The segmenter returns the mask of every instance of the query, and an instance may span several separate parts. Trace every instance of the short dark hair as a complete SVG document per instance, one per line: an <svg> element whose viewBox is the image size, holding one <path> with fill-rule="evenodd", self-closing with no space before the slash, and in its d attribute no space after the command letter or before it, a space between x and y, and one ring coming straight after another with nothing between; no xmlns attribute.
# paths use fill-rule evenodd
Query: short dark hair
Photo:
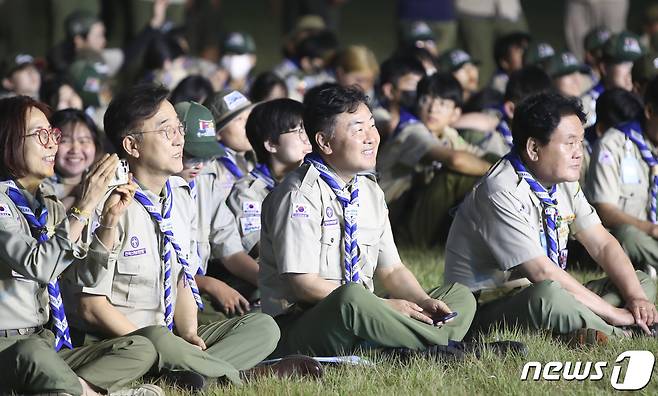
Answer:
<svg viewBox="0 0 658 396"><path fill-rule="evenodd" d="M338 49L338 40L335 34L329 30L323 30L311 34L303 39L296 47L295 54L298 59L306 58L321 58L325 59Z"/></svg>
<svg viewBox="0 0 658 396"><path fill-rule="evenodd" d="M2 166L0 169L0 176L3 178L20 178L27 174L23 147L27 126L26 120L28 113L32 108L36 108L44 113L45 117L50 117L51 111L48 106L27 96L17 96L0 99L0 153L2 156Z"/></svg>
<svg viewBox="0 0 658 396"><path fill-rule="evenodd" d="M97 158L102 153L104 149L101 134L93 119L82 110L74 109L65 109L54 112L50 118L50 122L52 126L63 130L69 125L74 126L79 123L85 125L89 130L92 136L96 151Z"/></svg>
<svg viewBox="0 0 658 396"><path fill-rule="evenodd" d="M305 128L310 142L315 152L319 152L319 148L315 140L315 135L321 131L330 138L334 135L336 119L340 114L356 112L360 104L365 104L367 107L367 97L358 86L342 87L336 84L332 84L321 89L315 89L311 90L305 95L303 119Z"/></svg>
<svg viewBox="0 0 658 396"><path fill-rule="evenodd" d="M104 130L109 140L115 148L120 157L126 154L122 148L122 140L129 132L134 131L140 128L145 120L153 116L158 110L161 103L167 99L169 92L165 87L149 84L139 84L125 90L114 97L110 103L104 116Z"/></svg>
<svg viewBox="0 0 658 396"><path fill-rule="evenodd" d="M486 87L481 90L473 94L464 105L461 110L465 113L474 112L481 112L487 110L498 109L503 101L503 94L498 90L491 87Z"/></svg>
<svg viewBox="0 0 658 396"><path fill-rule="evenodd" d="M645 91L644 98L644 103L647 105L653 107L654 111L658 111L658 76L655 76L648 84Z"/></svg>
<svg viewBox="0 0 658 396"><path fill-rule="evenodd" d="M303 123L303 113L304 107L302 103L292 99L284 98L280 99L276 99L262 103L253 108L246 122L246 135L256 155L258 162L270 165L271 154L264 147L264 142L268 140L274 143L278 143L281 134L299 126Z"/></svg>
<svg viewBox="0 0 658 396"><path fill-rule="evenodd" d="M524 47L529 42L530 38L529 34L521 31L515 31L500 37L495 41L494 46L494 59L498 67L502 69L501 61L508 56L511 48L515 46Z"/></svg>
<svg viewBox="0 0 658 396"><path fill-rule="evenodd" d="M51 107L51 108L56 109L59 101L59 91L61 87L67 85L79 95L75 89L73 84L67 77L59 75L54 76L49 78L44 79L41 84L40 88L39 93L40 100Z"/></svg>
<svg viewBox="0 0 658 396"><path fill-rule="evenodd" d="M255 78L251 86L249 93L250 100L254 103L265 100L276 86L281 86L288 96L288 90L285 81L273 72L263 72Z"/></svg>
<svg viewBox="0 0 658 396"><path fill-rule="evenodd" d="M437 97L453 101L456 107L461 108L463 105L463 93L461 85L457 79L451 73L436 73L431 76L426 76L421 79L417 87L417 105L423 96Z"/></svg>
<svg viewBox="0 0 658 396"><path fill-rule="evenodd" d="M421 62L417 58L407 55L402 56L394 56L384 61L381 65L380 70L381 70L380 77L380 86L386 83L390 83L395 86L402 77L408 74L416 74L421 76L425 76L425 70Z"/></svg>
<svg viewBox="0 0 658 396"><path fill-rule="evenodd" d="M547 144L550 140L550 138L560 122L563 116L575 115L580 119L581 123L585 122L586 116L583 110L582 105L577 98L567 97L554 92L542 92L528 97L516 106L515 113L512 123L512 132L514 145L517 150L521 150L526 146L528 138L535 138L543 145Z"/></svg>
<svg viewBox="0 0 658 396"><path fill-rule="evenodd" d="M510 74L509 80L507 84L504 96L504 101L510 101L516 104L522 101L531 95L552 90L553 86L550 78L544 70L537 66L527 66Z"/></svg>
<svg viewBox="0 0 658 396"><path fill-rule="evenodd" d="M180 102L193 101L200 103L212 95L214 91L212 85L208 79L200 75L190 75L179 82L177 86L172 90L169 101L174 105Z"/></svg>
<svg viewBox="0 0 658 396"><path fill-rule="evenodd" d="M597 124L601 124L604 128L604 130L632 120L642 120L643 116L644 107L641 100L636 94L621 88L613 88L603 92L596 101L596 114Z"/></svg>

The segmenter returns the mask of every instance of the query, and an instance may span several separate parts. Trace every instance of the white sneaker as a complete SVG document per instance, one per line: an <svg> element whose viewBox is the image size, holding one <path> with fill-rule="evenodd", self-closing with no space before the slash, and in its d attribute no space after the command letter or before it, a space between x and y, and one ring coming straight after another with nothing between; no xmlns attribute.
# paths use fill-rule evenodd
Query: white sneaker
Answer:
<svg viewBox="0 0 658 396"><path fill-rule="evenodd" d="M110 393L109 396L165 396L164 392L159 386L152 384L144 384L134 388L129 388L123 389Z"/></svg>

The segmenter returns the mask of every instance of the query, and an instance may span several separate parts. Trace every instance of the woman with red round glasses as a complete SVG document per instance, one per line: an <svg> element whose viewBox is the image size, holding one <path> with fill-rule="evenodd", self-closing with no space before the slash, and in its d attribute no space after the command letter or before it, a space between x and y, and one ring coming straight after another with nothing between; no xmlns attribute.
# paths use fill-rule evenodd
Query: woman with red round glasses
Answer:
<svg viewBox="0 0 658 396"><path fill-rule="evenodd" d="M87 255L109 256L115 237L113 228L99 227L88 241L81 236L89 214L102 201L119 159L115 156L105 156L91 169L79 198L68 213L43 181L54 174L55 155L62 134L48 123L49 107L24 95L0 100L0 367L6 368L0 378L0 390L23 393L62 392L77 395L94 395L111 391L140 377L152 366L156 358L155 349L147 339L139 336L120 337L90 346L73 349L57 277L66 269L73 271L86 283L93 284L104 269L88 266L84 260ZM103 213L119 216L131 202L136 186L131 183L115 189L104 205Z"/></svg>

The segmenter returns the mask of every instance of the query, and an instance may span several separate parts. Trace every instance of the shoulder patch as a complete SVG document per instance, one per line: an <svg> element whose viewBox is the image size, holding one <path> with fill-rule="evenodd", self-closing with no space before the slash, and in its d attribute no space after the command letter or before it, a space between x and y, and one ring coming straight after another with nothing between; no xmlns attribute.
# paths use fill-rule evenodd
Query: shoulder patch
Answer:
<svg viewBox="0 0 658 396"><path fill-rule="evenodd" d="M11 211L7 205L3 203L0 203L0 218L9 218L13 217L13 214L11 212Z"/></svg>
<svg viewBox="0 0 658 396"><path fill-rule="evenodd" d="M605 165L611 165L614 163L614 159L612 154L609 150L605 149L602 149L599 154L598 161L600 164Z"/></svg>

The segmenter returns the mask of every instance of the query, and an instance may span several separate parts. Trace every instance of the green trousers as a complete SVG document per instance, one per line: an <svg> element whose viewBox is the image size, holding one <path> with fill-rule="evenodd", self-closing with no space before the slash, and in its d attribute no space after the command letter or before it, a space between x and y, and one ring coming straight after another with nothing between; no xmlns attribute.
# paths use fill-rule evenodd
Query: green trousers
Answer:
<svg viewBox="0 0 658 396"><path fill-rule="evenodd" d="M365 344L386 347L406 347L414 349L422 349L432 345L446 345L449 340L461 340L470 326L476 307L475 299L467 288L459 284L446 285L429 291L430 296L443 301L453 310L458 312L458 316L440 328L410 318L393 309L384 301L361 285L352 283L340 286L320 302L305 311L283 315L276 318L281 330L281 339L272 357L278 357L298 353L320 356L333 356L352 352L358 347Z"/></svg>
<svg viewBox="0 0 658 396"><path fill-rule="evenodd" d="M658 269L658 241L636 227L629 225L624 225L612 230L612 233L619 242L635 267L639 269L643 269L650 264Z"/></svg>
<svg viewBox="0 0 658 396"><path fill-rule="evenodd" d="M268 356L275 348L279 339L280 333L276 323L271 317L260 313L251 313L243 316L199 326L197 334L205 341L207 349L202 351L173 333L163 326L151 326L140 329L133 333L141 335L149 339L153 344L158 354L157 372L164 370L187 370L196 372L206 377L215 378L225 378L236 384L241 384L239 371L251 368Z"/></svg>
<svg viewBox="0 0 658 396"><path fill-rule="evenodd" d="M78 376L96 386L109 391L115 390L143 376L154 364L157 356L153 344L144 337L133 335L105 340L95 344L71 349L62 348L58 353L53 349L54 335L50 330L44 330L32 335L5 337L0 337L0 366L4 372L0 376L0 390L23 393L61 392L76 395L82 394L82 388L78 380Z"/></svg>
<svg viewBox="0 0 658 396"><path fill-rule="evenodd" d="M566 334L581 328L590 328L602 331L608 335L622 335L622 330L609 324L576 299L557 282L547 280L529 286L487 303L480 305L474 320L472 332L485 331L492 326L501 325L519 326L537 330L542 329L548 329L555 333ZM616 307L624 307L624 302L615 286L608 278L604 278L586 283L586 287L601 297L607 302ZM656 293L656 285L644 272L636 271L637 276L644 291L650 301L655 301Z"/></svg>
<svg viewBox="0 0 658 396"><path fill-rule="evenodd" d="M445 242L452 220L451 212L471 190L480 177L469 176L443 169L436 172L428 184L418 183L412 193L413 199L404 219L407 231L406 235L399 235L398 238L402 244L423 248L436 245Z"/></svg>

